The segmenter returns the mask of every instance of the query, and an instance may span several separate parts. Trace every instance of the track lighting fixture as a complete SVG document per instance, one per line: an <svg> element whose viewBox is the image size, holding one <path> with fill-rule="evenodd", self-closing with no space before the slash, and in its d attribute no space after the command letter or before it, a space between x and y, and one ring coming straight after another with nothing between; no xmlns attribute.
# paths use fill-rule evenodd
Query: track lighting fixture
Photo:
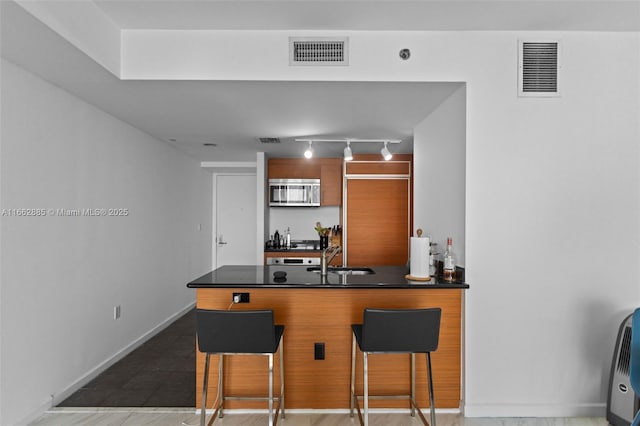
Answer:
<svg viewBox="0 0 640 426"><path fill-rule="evenodd" d="M347 145L344 149L344 159L345 161L349 161L353 160L353 154L350 145L350 141L347 141Z"/></svg>
<svg viewBox="0 0 640 426"><path fill-rule="evenodd" d="M385 161L389 161L392 157L392 155L388 148L388 144L399 144L401 140L368 139L308 139L295 139L296 142L304 142L308 143L308 147L304 153L304 156L309 159L313 157L313 151L312 142L333 143L346 143L346 147L344 149L344 161L353 161L353 152L351 147L351 143L384 143L384 147L380 151Z"/></svg>
<svg viewBox="0 0 640 426"><path fill-rule="evenodd" d="M311 142L311 140L307 142L309 143L307 150L304 153L305 158L309 159L312 158L313 154L312 140Z"/></svg>
<svg viewBox="0 0 640 426"><path fill-rule="evenodd" d="M386 141L384 142L384 146L380 151L385 161L388 161L392 159L392 155L390 151L388 149L388 141Z"/></svg>

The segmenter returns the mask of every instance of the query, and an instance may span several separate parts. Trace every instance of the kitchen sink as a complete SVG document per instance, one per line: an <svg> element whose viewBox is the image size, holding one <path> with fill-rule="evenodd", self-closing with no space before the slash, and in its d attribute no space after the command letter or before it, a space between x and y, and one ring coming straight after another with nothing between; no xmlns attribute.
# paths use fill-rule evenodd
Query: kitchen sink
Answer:
<svg viewBox="0 0 640 426"><path fill-rule="evenodd" d="M366 267L329 267L328 270L329 273L341 275L364 275L375 274L375 271L373 269ZM306 269L309 271L320 273L322 268L318 267L310 267Z"/></svg>

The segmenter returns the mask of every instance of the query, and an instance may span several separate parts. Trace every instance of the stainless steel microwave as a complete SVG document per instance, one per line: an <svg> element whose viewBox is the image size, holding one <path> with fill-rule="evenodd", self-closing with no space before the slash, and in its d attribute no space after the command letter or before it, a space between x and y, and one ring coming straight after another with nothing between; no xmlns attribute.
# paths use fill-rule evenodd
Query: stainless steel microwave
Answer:
<svg viewBox="0 0 640 426"><path fill-rule="evenodd" d="M269 179L269 206L292 206L313 207L320 206L320 179Z"/></svg>

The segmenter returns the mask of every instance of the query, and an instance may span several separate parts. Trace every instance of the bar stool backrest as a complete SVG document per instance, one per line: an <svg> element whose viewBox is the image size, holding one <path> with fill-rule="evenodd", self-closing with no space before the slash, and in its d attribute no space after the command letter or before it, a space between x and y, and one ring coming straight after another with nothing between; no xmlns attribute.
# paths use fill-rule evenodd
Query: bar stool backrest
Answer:
<svg viewBox="0 0 640 426"><path fill-rule="evenodd" d="M441 312L441 308L415 309L376 309L366 308L364 313L361 350L368 352L405 352L424 353L436 350L438 346Z"/></svg>
<svg viewBox="0 0 640 426"><path fill-rule="evenodd" d="M232 311L196 309L196 323L198 346L200 351L206 353L273 353L277 351L278 343L276 339L273 310Z"/></svg>

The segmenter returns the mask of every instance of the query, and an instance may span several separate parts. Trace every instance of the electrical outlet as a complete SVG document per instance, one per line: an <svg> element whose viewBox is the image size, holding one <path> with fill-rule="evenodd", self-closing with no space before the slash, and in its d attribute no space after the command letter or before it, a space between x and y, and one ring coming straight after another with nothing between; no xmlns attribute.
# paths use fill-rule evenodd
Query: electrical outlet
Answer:
<svg viewBox="0 0 640 426"><path fill-rule="evenodd" d="M238 293L234 292L232 298L232 302L235 303L250 303L250 293Z"/></svg>
<svg viewBox="0 0 640 426"><path fill-rule="evenodd" d="M314 343L314 359L317 360L324 360L325 358L325 343L323 342L321 343Z"/></svg>
<svg viewBox="0 0 640 426"><path fill-rule="evenodd" d="M121 314L121 306L119 305L115 305L113 311L114 320L116 320L120 318Z"/></svg>

